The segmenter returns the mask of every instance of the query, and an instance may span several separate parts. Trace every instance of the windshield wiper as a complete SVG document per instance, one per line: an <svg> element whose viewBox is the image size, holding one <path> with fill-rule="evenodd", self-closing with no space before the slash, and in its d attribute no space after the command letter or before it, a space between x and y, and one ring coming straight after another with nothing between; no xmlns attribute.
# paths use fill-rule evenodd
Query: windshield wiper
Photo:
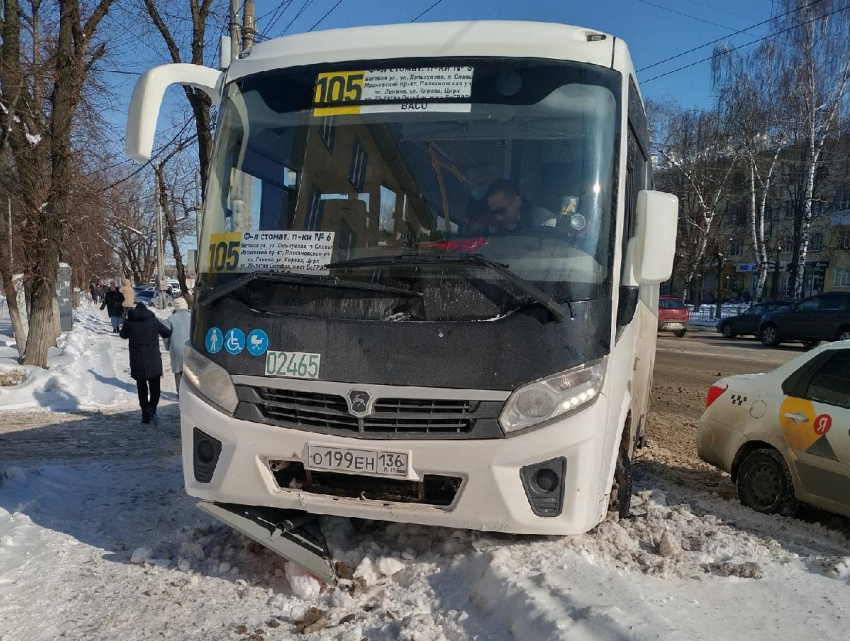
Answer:
<svg viewBox="0 0 850 641"><path fill-rule="evenodd" d="M242 288L251 282L259 280L300 285L381 292L406 296L422 296L422 293L376 283L346 280L331 276L268 271L258 271L243 275L225 284L217 286L209 290L201 297L199 304L205 306Z"/></svg>
<svg viewBox="0 0 850 641"><path fill-rule="evenodd" d="M488 267L531 298L545 307L558 322L566 319L567 314L561 305L551 296L547 294L531 283L510 270L506 264L494 261L479 253L450 255L410 252L399 255L367 257L331 263L325 267L330 269L339 268L380 266L398 264L433 264L479 266ZM575 313L571 301L567 298L564 302L568 306L571 319L575 320Z"/></svg>

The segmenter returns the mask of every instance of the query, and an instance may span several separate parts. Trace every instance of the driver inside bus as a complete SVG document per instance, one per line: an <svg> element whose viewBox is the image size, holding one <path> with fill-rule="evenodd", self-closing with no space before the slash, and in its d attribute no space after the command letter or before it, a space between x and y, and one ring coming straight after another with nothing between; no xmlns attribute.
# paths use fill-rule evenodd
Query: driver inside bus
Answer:
<svg viewBox="0 0 850 641"><path fill-rule="evenodd" d="M491 184L486 197L488 211L486 215L470 220L467 229L473 232L487 232L496 233L520 230L526 230L533 227L546 226L555 226L556 220L555 214L544 208L534 206L530 200L522 196L517 188L510 180L500 179Z"/></svg>

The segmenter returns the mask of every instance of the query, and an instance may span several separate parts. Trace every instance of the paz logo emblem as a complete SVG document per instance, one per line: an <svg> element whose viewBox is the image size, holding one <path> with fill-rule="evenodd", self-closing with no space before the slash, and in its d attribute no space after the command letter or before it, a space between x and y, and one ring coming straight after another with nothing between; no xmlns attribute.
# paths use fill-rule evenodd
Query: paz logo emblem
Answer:
<svg viewBox="0 0 850 641"><path fill-rule="evenodd" d="M346 397L349 413L358 418L362 418L371 414L371 404L372 396L370 392L363 390L351 390Z"/></svg>

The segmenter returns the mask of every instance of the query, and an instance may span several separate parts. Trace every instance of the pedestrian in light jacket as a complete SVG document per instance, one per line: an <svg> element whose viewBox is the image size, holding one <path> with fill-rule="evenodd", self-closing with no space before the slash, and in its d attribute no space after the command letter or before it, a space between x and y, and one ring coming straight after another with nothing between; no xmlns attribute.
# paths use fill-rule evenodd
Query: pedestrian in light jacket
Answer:
<svg viewBox="0 0 850 641"><path fill-rule="evenodd" d="M109 289L104 296L100 310L106 309L110 318L113 333L118 333L123 313L123 296L116 288L114 284L110 284Z"/></svg>
<svg viewBox="0 0 850 641"><path fill-rule="evenodd" d="M119 289L119 291L125 299L123 301L124 315L125 319L128 312L135 307L135 289L133 288L132 283L129 279L124 279L123 284Z"/></svg>
<svg viewBox="0 0 850 641"><path fill-rule="evenodd" d="M167 338L171 336L172 330L162 324L159 319L140 301L128 314L120 332L121 337L129 340L130 372L132 378L136 381L139 401L142 412L142 424L159 424L156 412L160 396L160 381L163 372L158 337Z"/></svg>
<svg viewBox="0 0 850 641"><path fill-rule="evenodd" d="M188 308L187 301L182 297L176 297L173 302L174 311L164 325L172 330L171 337L163 339L165 346L169 351L177 392L179 398L180 382L182 377L183 363L183 352L185 344L189 339L189 334L191 318L191 313Z"/></svg>

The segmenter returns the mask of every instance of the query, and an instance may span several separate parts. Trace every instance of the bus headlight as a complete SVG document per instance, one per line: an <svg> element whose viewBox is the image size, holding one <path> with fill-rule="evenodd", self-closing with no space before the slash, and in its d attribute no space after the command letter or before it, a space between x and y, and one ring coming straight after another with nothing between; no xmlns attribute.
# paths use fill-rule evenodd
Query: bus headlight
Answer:
<svg viewBox="0 0 850 641"><path fill-rule="evenodd" d="M499 417L499 423L506 434L569 415L593 403L600 394L605 371L606 358L599 359L556 375L530 383L514 391L508 399Z"/></svg>
<svg viewBox="0 0 850 641"><path fill-rule="evenodd" d="M227 371L207 358L187 343L184 352L183 372L184 377L207 402L229 414L233 414L239 402L238 397L230 376Z"/></svg>

